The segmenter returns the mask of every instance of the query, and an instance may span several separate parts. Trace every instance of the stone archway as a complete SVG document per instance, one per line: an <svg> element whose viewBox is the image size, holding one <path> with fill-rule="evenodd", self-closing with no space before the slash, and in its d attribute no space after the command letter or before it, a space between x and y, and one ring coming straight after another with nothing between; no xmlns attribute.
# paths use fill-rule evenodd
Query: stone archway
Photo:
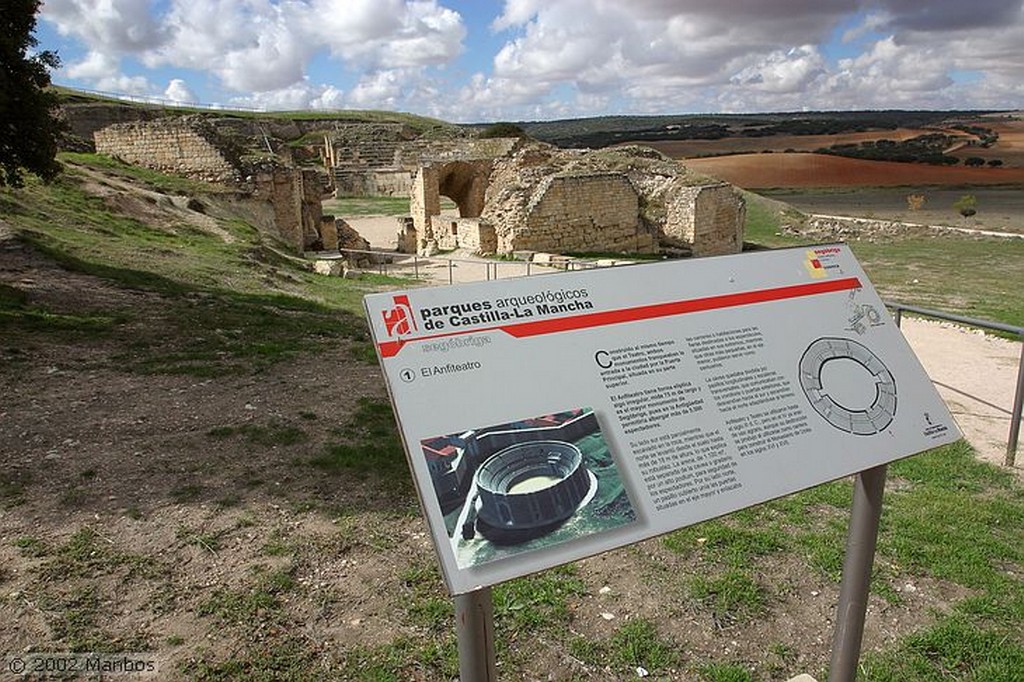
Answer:
<svg viewBox="0 0 1024 682"><path fill-rule="evenodd" d="M486 189L491 166L489 161L478 161L474 162L460 161L455 161L440 165L438 172L438 191L441 196L445 196L453 200L459 208L460 217L467 218L478 218L483 211Z"/></svg>
<svg viewBox="0 0 1024 682"><path fill-rule="evenodd" d="M410 200L410 209L415 235L405 235L405 244L415 243L417 253L428 254L438 249L467 248L482 251L493 251L493 228L481 224L479 218L483 211L487 187L492 165L491 160L478 160L470 161L458 160L421 166L414 177ZM446 196L455 202L459 210L459 218L441 215L440 196Z"/></svg>

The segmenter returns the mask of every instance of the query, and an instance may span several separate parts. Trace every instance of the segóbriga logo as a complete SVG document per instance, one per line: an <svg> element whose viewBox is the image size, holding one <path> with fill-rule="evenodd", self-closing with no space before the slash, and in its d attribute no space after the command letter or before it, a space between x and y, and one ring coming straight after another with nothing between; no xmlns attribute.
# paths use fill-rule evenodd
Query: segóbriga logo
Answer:
<svg viewBox="0 0 1024 682"><path fill-rule="evenodd" d="M394 295L393 300L394 305L391 309L382 311L383 318L388 336L401 336L409 334L417 330L417 324L407 295Z"/></svg>
<svg viewBox="0 0 1024 682"><path fill-rule="evenodd" d="M811 277L817 279L827 277L827 272L818 255L814 250L807 250L805 256L804 266Z"/></svg>

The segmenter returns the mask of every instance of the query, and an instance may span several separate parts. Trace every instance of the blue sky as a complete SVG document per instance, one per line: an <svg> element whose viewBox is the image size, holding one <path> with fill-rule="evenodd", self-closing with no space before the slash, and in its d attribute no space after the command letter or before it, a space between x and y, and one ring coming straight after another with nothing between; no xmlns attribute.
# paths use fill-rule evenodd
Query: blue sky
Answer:
<svg viewBox="0 0 1024 682"><path fill-rule="evenodd" d="M664 0L233 0L44 0L36 34L42 49L57 50L63 62L54 83L105 92L185 103L264 109L384 109L406 111L455 121L534 120L614 114L793 111L805 109L956 108L1024 109L1024 0Z"/></svg>

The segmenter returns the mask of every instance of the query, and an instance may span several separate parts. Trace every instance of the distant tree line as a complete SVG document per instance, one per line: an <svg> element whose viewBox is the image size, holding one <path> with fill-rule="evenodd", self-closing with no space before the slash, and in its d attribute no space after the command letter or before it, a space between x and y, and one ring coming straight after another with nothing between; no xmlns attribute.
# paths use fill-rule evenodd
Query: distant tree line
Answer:
<svg viewBox="0 0 1024 682"><path fill-rule="evenodd" d="M817 153L834 155L867 160L933 164L934 165L955 165L959 163L959 158L945 153L957 140L953 136L941 133L930 133L906 140L896 141L888 139L872 140L855 143L838 144L816 150Z"/></svg>
<svg viewBox="0 0 1024 682"><path fill-rule="evenodd" d="M964 124L953 126L954 129L963 131L978 138L977 146L985 148L991 147L999 138L998 132L991 129L979 126L969 125Z"/></svg>
<svg viewBox="0 0 1024 682"><path fill-rule="evenodd" d="M564 147L580 147L599 148L630 141L648 142L653 141L714 140L730 137L760 138L781 135L830 135L943 125L951 118L970 115L975 116L985 112L972 112L883 110L852 112L802 112L798 113L659 116L614 116L559 121L527 122L518 124L524 131L536 139ZM982 146L988 146L997 136L990 129L965 124L956 128L978 137Z"/></svg>

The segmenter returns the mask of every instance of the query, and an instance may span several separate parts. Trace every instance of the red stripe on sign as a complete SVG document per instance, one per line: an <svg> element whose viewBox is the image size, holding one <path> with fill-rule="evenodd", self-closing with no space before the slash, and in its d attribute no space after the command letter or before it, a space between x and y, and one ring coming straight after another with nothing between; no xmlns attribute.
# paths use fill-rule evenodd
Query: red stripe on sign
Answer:
<svg viewBox="0 0 1024 682"><path fill-rule="evenodd" d="M403 338L378 343L378 348L383 358L395 357L406 344L427 340L500 330L516 338L521 338L684 314L788 299L861 288L861 283L857 277L847 278L730 294L680 301L527 322L504 326L485 327L412 338Z"/></svg>
<svg viewBox="0 0 1024 682"><path fill-rule="evenodd" d="M398 354L398 353L407 341L403 339L397 339L399 340L381 342L377 345L383 358L393 357Z"/></svg>
<svg viewBox="0 0 1024 682"><path fill-rule="evenodd" d="M500 328L514 337L519 338L657 318L801 297L819 294L861 288L859 278L842 279L730 294L609 311L527 322Z"/></svg>

